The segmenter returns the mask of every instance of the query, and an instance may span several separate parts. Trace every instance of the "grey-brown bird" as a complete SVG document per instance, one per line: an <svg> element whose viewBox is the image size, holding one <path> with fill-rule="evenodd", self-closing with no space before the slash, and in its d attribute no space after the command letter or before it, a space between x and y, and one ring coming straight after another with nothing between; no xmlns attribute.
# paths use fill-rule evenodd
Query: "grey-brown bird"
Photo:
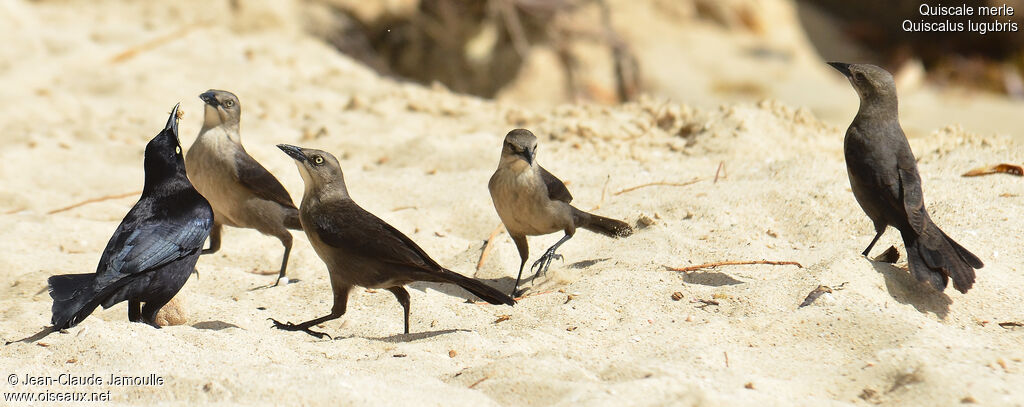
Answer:
<svg viewBox="0 0 1024 407"><path fill-rule="evenodd" d="M578 227L610 237L625 237L633 234L633 229L624 222L584 212L570 205L573 198L563 182L546 170L536 162L537 137L527 129L516 129L509 132L505 138L498 167L490 179L488 186L496 210L518 250L521 260L519 271L512 293L516 294L529 253L527 236L543 235L561 231L566 234L533 263L530 270L537 269L535 275L545 273L553 260L562 258L555 251L573 236Z"/></svg>
<svg viewBox="0 0 1024 407"><path fill-rule="evenodd" d="M239 131L240 105L237 97L230 92L219 90L209 90L199 96L205 104L204 123L195 141L187 152L185 163L189 177L197 190L209 201L214 211L214 224L210 234L210 248L203 250L202 254L216 253L221 247L221 233L223 225L255 229L264 234L279 238L285 249L276 284L287 283L286 272L289 255L292 247L292 236L288 229L301 230L298 211L287 191L275 177L245 151L242 145Z"/></svg>
<svg viewBox="0 0 1024 407"><path fill-rule="evenodd" d="M982 261L948 236L933 223L925 207L921 181L913 152L899 123L897 94L894 79L888 71L874 65L832 62L828 63L847 77L859 95L860 107L844 138L845 158L852 190L857 201L874 224L876 234L862 254L866 256L889 225L900 231L905 244L910 271L918 281L927 283L939 291L944 290L950 277L957 291L965 293L971 288L975 280L975 269L984 267Z"/></svg>
<svg viewBox="0 0 1024 407"><path fill-rule="evenodd" d="M298 324L274 322L276 328L295 331L300 330L322 338L325 334L309 330L312 326L341 317L345 313L349 292L355 286L386 289L393 293L404 309L404 333L409 334L410 296L403 286L416 281L447 283L455 284L491 304L515 305L514 299L479 281L456 273L441 266L414 242L401 232L355 203L349 195L340 164L334 156L323 151L281 144L279 148L294 159L306 186L300 206L300 220L311 244L317 254L327 265L334 296L334 303L331 314Z"/></svg>

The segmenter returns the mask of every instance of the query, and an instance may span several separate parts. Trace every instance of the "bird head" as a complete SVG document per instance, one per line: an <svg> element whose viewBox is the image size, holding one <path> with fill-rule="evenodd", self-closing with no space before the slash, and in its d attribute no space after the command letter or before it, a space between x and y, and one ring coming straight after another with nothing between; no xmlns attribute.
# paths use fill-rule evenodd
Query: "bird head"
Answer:
<svg viewBox="0 0 1024 407"><path fill-rule="evenodd" d="M862 106L866 103L886 108L894 108L897 99L895 81L891 74L883 68L869 64L851 64L836 62L827 63L846 76L858 94L862 102Z"/></svg>
<svg viewBox="0 0 1024 407"><path fill-rule="evenodd" d="M147 188L159 181L180 174L184 174L185 169L183 156L178 134L179 103L174 106L163 130L148 143L145 150L144 166L146 175L146 184Z"/></svg>
<svg viewBox="0 0 1024 407"><path fill-rule="evenodd" d="M524 129L514 129L507 134L504 141L501 158L504 163L514 163L521 160L531 167L536 159L537 141L536 136L528 130Z"/></svg>
<svg viewBox="0 0 1024 407"><path fill-rule="evenodd" d="M322 150L310 149L284 144L276 145L289 156L295 160L297 167L304 182L306 191L341 192L347 197L347 190L345 186L343 173L339 161L331 154Z"/></svg>
<svg viewBox="0 0 1024 407"><path fill-rule="evenodd" d="M211 89L198 96L205 104L204 128L211 128L223 124L231 126L238 126L240 118L240 105L237 97L232 93L227 91Z"/></svg>

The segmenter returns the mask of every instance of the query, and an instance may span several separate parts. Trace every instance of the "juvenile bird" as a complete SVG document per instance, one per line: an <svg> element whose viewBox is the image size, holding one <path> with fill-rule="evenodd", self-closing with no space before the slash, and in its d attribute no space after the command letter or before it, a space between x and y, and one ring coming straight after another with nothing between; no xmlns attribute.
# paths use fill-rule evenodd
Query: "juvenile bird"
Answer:
<svg viewBox="0 0 1024 407"><path fill-rule="evenodd" d="M181 289L194 269L204 241L209 235L214 215L209 204L193 187L187 177L177 131L177 104L164 129L147 144L144 161L145 175L144 189L139 200L124 218L110 239L101 257L95 273L56 275L48 278L49 294L53 299L51 323L56 331L77 325L100 305L107 308L123 301L128 301L128 319L133 322L144 322L159 329L155 319L157 312Z"/></svg>
<svg viewBox="0 0 1024 407"><path fill-rule="evenodd" d="M925 207L921 182L915 158L898 120L898 104L895 83L890 73L874 65L831 62L828 63L847 77L859 95L860 107L844 138L844 151L851 187L857 201L874 224L876 234L862 255L866 256L888 226L893 226L900 231L905 244L910 270L918 281L928 283L937 290L944 291L950 277L956 289L965 294L975 282L975 269L984 267L982 261L949 237L933 223Z"/></svg>
<svg viewBox="0 0 1024 407"><path fill-rule="evenodd" d="M314 250L327 266L334 296L334 304L330 314L300 324L284 323L274 320L275 328L293 331L301 330L320 338L326 334L309 330L312 326L341 317L345 313L349 292L355 286L370 288L383 288L393 293L404 309L404 333L409 334L410 296L403 286L416 281L438 282L456 284L491 304L515 305L515 300L475 279L463 276L441 266L404 234L355 203L349 196L340 164L334 156L323 151L281 144L279 148L294 159L305 185L300 211L301 222Z"/></svg>
<svg viewBox="0 0 1024 407"><path fill-rule="evenodd" d="M555 251L573 236L578 227L611 237L628 237L634 230L624 222L584 212L570 205L573 198L562 181L536 163L537 137L527 129L514 129L505 136L498 167L487 184L496 210L518 250L521 260L520 268L512 294L516 295L524 266L530 252L526 236L542 235L562 231L566 234L531 265L531 271L536 268L535 278L537 274L545 273L553 260L562 258Z"/></svg>
<svg viewBox="0 0 1024 407"><path fill-rule="evenodd" d="M214 210L214 223L210 237L210 246L203 254L215 253L220 249L222 225L255 229L264 234L279 238L285 249L276 285L287 281L286 270L293 239L288 229L301 230L297 209L288 193L278 180L246 152L241 143L239 129L240 105L236 96L230 92L219 90L209 90L199 96L205 104L204 122L198 136L186 154L186 164L190 178L198 191L209 201Z"/></svg>

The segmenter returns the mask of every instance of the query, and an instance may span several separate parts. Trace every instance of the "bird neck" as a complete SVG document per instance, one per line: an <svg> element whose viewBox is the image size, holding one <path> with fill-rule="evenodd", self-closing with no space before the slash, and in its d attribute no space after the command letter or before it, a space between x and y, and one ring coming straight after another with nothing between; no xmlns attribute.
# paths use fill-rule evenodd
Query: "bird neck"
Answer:
<svg viewBox="0 0 1024 407"><path fill-rule="evenodd" d="M351 199L347 190L347 187L343 179L341 179L326 183L306 182L303 198L303 205L313 202L327 202L341 200L347 200Z"/></svg>
<svg viewBox="0 0 1024 407"><path fill-rule="evenodd" d="M531 165L521 158L516 156L506 155L508 156L502 156L499 167L517 174L529 171L530 172L535 172L536 161L535 165Z"/></svg>
<svg viewBox="0 0 1024 407"><path fill-rule="evenodd" d="M875 93L869 94L862 94L860 98L860 103L857 118L877 120L898 120L898 99L894 93L883 94Z"/></svg>

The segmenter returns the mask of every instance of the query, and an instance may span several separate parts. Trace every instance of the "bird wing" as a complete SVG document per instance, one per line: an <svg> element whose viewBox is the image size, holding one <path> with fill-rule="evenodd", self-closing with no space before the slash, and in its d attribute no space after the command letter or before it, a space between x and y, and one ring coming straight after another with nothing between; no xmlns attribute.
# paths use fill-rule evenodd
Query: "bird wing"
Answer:
<svg viewBox="0 0 1024 407"><path fill-rule="evenodd" d="M563 182L538 164L540 176L548 191L548 197L553 200L564 201L562 202L570 203L573 198Z"/></svg>
<svg viewBox="0 0 1024 407"><path fill-rule="evenodd" d="M919 235L924 233L925 228L928 221L928 215L924 204L922 188L920 176L917 169L915 161L911 153L910 157L905 158L901 155L898 169L900 188L902 195L903 207L907 215L908 222L911 226Z"/></svg>
<svg viewBox="0 0 1024 407"><path fill-rule="evenodd" d="M153 211L146 209L148 202L140 201L124 219L106 246L97 269L98 274L111 276L137 273L159 267L201 250L202 245L209 234L212 222L212 212L207 205L171 218L154 216Z"/></svg>
<svg viewBox="0 0 1024 407"><path fill-rule="evenodd" d="M318 216L313 217L313 230L322 241L330 246L347 250L390 263L414 267L427 270L434 270L442 268L414 242L401 232L350 200L344 200L321 204Z"/></svg>
<svg viewBox="0 0 1024 407"><path fill-rule="evenodd" d="M246 152L242 147L236 150L234 157L234 163L240 183L259 197L263 199L275 202L287 208L296 208L289 194L280 182L259 163Z"/></svg>

